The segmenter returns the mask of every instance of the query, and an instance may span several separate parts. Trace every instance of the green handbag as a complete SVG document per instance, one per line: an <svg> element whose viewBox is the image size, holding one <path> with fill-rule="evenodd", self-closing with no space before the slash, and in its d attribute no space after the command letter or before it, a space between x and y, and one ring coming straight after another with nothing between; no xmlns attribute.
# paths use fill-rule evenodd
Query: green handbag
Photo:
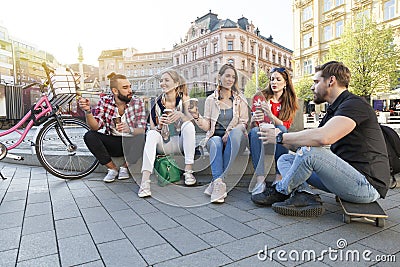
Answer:
<svg viewBox="0 0 400 267"><path fill-rule="evenodd" d="M155 160L154 167L155 170L158 177L158 185L163 186L164 186L170 183L174 183L180 181L182 172L179 168L176 162L172 156L168 155L158 155Z"/></svg>

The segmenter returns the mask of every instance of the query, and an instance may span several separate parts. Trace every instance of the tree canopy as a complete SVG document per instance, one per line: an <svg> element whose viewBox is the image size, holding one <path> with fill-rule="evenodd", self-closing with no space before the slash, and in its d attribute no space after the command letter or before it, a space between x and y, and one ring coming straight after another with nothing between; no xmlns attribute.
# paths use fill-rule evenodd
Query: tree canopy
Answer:
<svg viewBox="0 0 400 267"><path fill-rule="evenodd" d="M249 98L253 97L256 92L256 77L254 72L250 80L246 83L245 87L244 92L245 97ZM258 73L258 77L259 87L262 91L264 89L268 86L269 80L269 76L261 69L259 69Z"/></svg>
<svg viewBox="0 0 400 267"><path fill-rule="evenodd" d="M303 76L298 82L294 84L294 87L296 92L296 96L300 99L305 100L303 101L308 101L313 99L313 92L311 91L311 87L313 84L313 82L311 76Z"/></svg>
<svg viewBox="0 0 400 267"><path fill-rule="evenodd" d="M398 82L398 70L400 66L400 54L399 47L394 42L394 35L392 29L383 25L379 25L374 21L367 17L363 16L355 19L354 22L347 25L338 43L331 46L324 62L331 60L335 60L343 62L351 70L351 81L349 86L349 90L358 95L370 98L374 93L388 91L394 87Z"/></svg>

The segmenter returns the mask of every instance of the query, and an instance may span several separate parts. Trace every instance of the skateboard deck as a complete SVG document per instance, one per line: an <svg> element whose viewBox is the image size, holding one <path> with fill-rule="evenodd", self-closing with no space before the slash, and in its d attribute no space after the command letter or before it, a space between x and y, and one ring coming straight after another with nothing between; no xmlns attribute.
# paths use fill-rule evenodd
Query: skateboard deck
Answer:
<svg viewBox="0 0 400 267"><path fill-rule="evenodd" d="M355 219L361 219L367 222L375 222L375 226L384 227L385 223L385 220L388 216L378 202L366 203L357 203L347 202L338 198L344 212L343 216L343 220L345 223L349 223Z"/></svg>

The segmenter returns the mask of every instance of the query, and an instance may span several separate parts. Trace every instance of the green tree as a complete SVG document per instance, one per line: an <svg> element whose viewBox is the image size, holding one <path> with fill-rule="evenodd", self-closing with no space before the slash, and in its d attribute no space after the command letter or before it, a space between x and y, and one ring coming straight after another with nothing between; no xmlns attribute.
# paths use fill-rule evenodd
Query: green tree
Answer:
<svg viewBox="0 0 400 267"><path fill-rule="evenodd" d="M388 91L396 85L398 76L396 71L400 65L400 54L399 47L393 43L394 38L393 31L390 27L386 27L378 24L368 17L363 16L355 19L353 23L347 25L341 37L339 43L332 45L327 55L326 60L333 60L342 61L345 65L349 67L352 76L349 90L358 95L363 96L369 99L374 93Z"/></svg>
<svg viewBox="0 0 400 267"><path fill-rule="evenodd" d="M308 101L313 99L313 92L311 91L311 87L313 84L313 82L311 76L303 76L298 82L294 84L295 91L298 98L304 100L304 101Z"/></svg>
<svg viewBox="0 0 400 267"><path fill-rule="evenodd" d="M207 96L206 95L206 94L203 88L201 88L196 84L198 83L194 84L192 88L189 93L189 97L194 98L198 98Z"/></svg>
<svg viewBox="0 0 400 267"><path fill-rule="evenodd" d="M245 87L244 92L245 97L250 98L256 93L256 77L254 72L250 80L246 83ZM259 87L262 91L264 89L268 86L269 80L269 78L267 74L261 69L259 69L258 74Z"/></svg>

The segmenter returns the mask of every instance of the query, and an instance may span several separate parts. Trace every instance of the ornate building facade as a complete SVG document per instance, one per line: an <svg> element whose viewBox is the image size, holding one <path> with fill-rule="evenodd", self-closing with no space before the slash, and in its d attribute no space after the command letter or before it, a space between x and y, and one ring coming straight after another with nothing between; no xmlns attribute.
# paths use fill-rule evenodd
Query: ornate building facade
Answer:
<svg viewBox="0 0 400 267"><path fill-rule="evenodd" d="M295 82L302 77L313 73L315 66L323 63L324 56L326 55L332 42L337 42L340 38L346 24L351 22L354 17L364 14L374 19L376 22L392 26L394 30L396 44L400 44L400 0L324 0L320 1L310 0L293 0L294 26L294 51L293 55L294 63L294 70L293 74Z"/></svg>

